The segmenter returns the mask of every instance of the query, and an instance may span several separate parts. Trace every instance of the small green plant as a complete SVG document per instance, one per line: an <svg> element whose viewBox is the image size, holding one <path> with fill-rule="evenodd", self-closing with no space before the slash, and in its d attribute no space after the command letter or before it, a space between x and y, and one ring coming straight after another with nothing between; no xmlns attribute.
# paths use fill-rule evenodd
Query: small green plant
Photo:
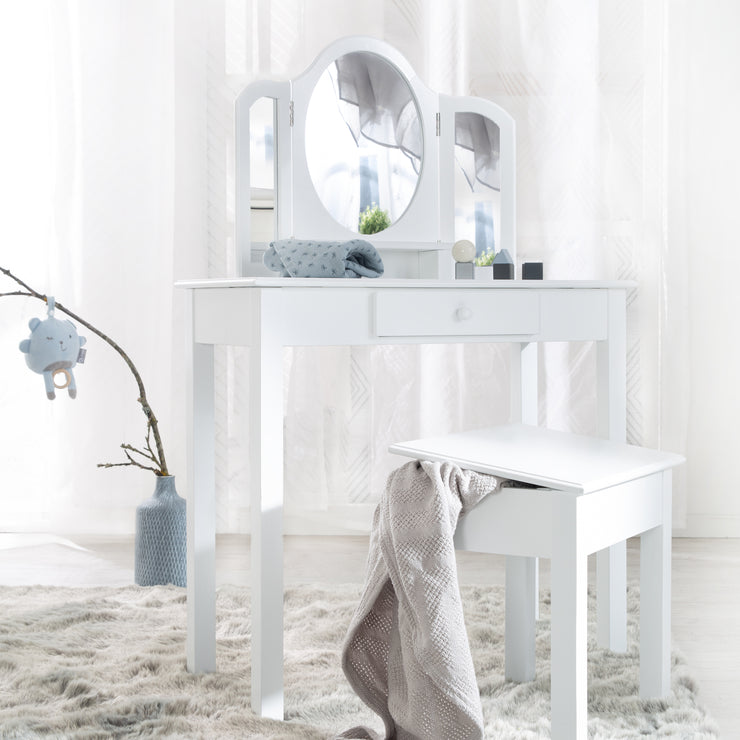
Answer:
<svg viewBox="0 0 740 740"><path fill-rule="evenodd" d="M361 213L359 223L359 232L362 234L373 234L382 231L391 225L390 217L387 211L379 208L377 205L369 206Z"/></svg>
<svg viewBox="0 0 740 740"><path fill-rule="evenodd" d="M474 265L481 267L488 266L492 265L495 257L495 252L489 248L486 252L478 256L474 261Z"/></svg>

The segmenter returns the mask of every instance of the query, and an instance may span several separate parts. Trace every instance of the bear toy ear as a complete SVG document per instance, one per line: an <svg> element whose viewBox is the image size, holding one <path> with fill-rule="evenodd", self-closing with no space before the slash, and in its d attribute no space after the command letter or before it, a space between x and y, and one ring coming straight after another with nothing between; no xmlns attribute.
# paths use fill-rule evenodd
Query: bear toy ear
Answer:
<svg viewBox="0 0 740 740"><path fill-rule="evenodd" d="M42 321L38 318L32 318L29 322L29 328L30 328L32 332L41 322Z"/></svg>
<svg viewBox="0 0 740 740"><path fill-rule="evenodd" d="M29 353L30 351L30 339L25 339L20 342L19 347L20 351L24 353Z"/></svg>
<svg viewBox="0 0 740 740"><path fill-rule="evenodd" d="M86 337L82 336L79 336L78 338L79 340L80 346L82 346L87 342Z"/></svg>

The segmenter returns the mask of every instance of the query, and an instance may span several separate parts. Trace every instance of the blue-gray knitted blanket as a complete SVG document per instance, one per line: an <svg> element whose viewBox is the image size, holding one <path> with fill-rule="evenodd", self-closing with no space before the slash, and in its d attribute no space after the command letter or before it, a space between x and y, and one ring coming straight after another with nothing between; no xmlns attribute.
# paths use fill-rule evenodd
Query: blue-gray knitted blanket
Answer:
<svg viewBox="0 0 740 740"><path fill-rule="evenodd" d="M384 270L382 260L375 247L367 241L356 239L343 242L337 241L318 241L302 239L284 239L271 242L270 247L264 254L263 263L268 269L280 273L281 277L338 278L380 277Z"/></svg>

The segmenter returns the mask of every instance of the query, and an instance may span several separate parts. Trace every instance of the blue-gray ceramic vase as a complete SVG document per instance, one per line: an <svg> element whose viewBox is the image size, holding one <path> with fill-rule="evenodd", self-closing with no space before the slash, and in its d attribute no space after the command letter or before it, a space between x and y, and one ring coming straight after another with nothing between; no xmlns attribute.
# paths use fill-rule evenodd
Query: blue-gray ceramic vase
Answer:
<svg viewBox="0 0 740 740"><path fill-rule="evenodd" d="M148 586L172 584L179 586L186 586L186 501L176 493L175 476L157 476L154 495L138 506L136 512L135 563L135 584L142 586Z"/></svg>

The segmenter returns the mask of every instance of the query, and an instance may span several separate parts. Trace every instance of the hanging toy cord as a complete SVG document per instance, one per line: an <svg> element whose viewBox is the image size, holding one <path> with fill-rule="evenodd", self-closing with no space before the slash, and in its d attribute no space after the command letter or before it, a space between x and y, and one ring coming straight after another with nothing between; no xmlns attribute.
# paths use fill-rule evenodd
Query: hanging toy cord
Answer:
<svg viewBox="0 0 740 740"><path fill-rule="evenodd" d="M47 312L48 318L54 318L55 306L55 300L53 296L47 296L47 300L48 310Z"/></svg>

